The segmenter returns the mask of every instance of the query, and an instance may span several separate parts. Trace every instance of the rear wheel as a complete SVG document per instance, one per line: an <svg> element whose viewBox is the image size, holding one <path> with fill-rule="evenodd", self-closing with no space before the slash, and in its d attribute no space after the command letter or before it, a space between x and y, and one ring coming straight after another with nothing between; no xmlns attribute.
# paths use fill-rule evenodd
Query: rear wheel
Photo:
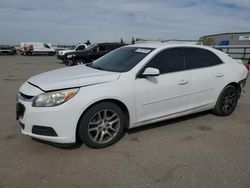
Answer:
<svg viewBox="0 0 250 188"><path fill-rule="evenodd" d="M95 148L101 148L109 146L115 143L116 142L123 136L124 132L125 122L125 118L122 111L119 106L113 103L108 102L105 102L92 106L81 119L79 125L78 133L80 138L88 147Z"/></svg>
<svg viewBox="0 0 250 188"><path fill-rule="evenodd" d="M216 105L212 111L215 114L221 116L227 116L231 114L235 109L237 105L238 99L238 91L234 86L230 85L229 85L225 87L221 93L217 102Z"/></svg>
<svg viewBox="0 0 250 188"><path fill-rule="evenodd" d="M53 52L49 52L49 56L53 56L55 54Z"/></svg>

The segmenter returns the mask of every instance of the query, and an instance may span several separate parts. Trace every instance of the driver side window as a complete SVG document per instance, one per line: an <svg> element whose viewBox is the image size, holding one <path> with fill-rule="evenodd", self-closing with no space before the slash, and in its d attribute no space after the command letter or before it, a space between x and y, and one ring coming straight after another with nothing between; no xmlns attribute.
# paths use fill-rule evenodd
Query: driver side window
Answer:
<svg viewBox="0 0 250 188"><path fill-rule="evenodd" d="M184 56L183 48L173 48L171 49L167 49L159 53L154 57L150 61L146 66L145 68L150 67L159 69L161 75L162 74L173 72L181 71L185 69Z"/></svg>
<svg viewBox="0 0 250 188"><path fill-rule="evenodd" d="M49 45L45 43L43 44L44 48L49 48L50 49L50 47L48 46Z"/></svg>
<svg viewBox="0 0 250 188"><path fill-rule="evenodd" d="M85 49L85 46L83 45L81 45L77 47L76 50L76 51L80 51Z"/></svg>

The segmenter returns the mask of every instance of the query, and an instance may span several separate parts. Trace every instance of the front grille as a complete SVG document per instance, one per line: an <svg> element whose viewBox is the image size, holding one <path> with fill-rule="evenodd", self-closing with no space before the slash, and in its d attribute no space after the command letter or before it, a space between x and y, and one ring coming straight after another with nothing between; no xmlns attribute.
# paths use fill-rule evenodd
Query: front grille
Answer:
<svg viewBox="0 0 250 188"><path fill-rule="evenodd" d="M25 127L25 125L23 123L19 122L21 128L24 129Z"/></svg>
<svg viewBox="0 0 250 188"><path fill-rule="evenodd" d="M26 95L20 92L20 95L24 98L29 99L31 99L35 96L32 96Z"/></svg>
<svg viewBox="0 0 250 188"><path fill-rule="evenodd" d="M35 97L33 96L27 95L20 92L18 94L18 98L19 98L24 101L33 101L31 100Z"/></svg>
<svg viewBox="0 0 250 188"><path fill-rule="evenodd" d="M57 136L57 134L53 128L51 127L42 126L34 125L32 128L32 133L35 134L47 136Z"/></svg>
<svg viewBox="0 0 250 188"><path fill-rule="evenodd" d="M23 104L19 103L17 103L16 106L16 117L17 121L19 118L24 116L25 110L25 106Z"/></svg>

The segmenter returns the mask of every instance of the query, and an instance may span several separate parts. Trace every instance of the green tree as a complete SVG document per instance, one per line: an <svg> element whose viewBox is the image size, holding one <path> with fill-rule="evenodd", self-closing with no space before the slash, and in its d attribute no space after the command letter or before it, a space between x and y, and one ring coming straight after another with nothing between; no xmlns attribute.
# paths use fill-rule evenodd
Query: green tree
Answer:
<svg viewBox="0 0 250 188"><path fill-rule="evenodd" d="M133 36L132 39L131 44L135 44L135 40Z"/></svg>
<svg viewBox="0 0 250 188"><path fill-rule="evenodd" d="M200 38L199 42L202 41L203 45L210 46L214 46L215 44L215 42L213 38L206 37L201 39Z"/></svg>

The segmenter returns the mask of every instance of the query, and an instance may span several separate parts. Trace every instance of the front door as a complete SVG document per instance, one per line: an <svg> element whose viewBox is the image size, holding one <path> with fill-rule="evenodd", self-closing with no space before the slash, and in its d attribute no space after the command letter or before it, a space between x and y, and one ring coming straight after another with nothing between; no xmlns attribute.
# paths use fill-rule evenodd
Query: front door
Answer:
<svg viewBox="0 0 250 188"><path fill-rule="evenodd" d="M173 115L178 113L183 112L190 108L190 75L189 71L185 69L184 57L182 48L171 48L163 51L159 53L143 68L142 73L145 68L149 67L156 68L160 70L160 75L155 77L136 78L135 83L135 91L137 114L137 121L138 123L150 120L154 120L156 118L163 118L169 115Z"/></svg>

